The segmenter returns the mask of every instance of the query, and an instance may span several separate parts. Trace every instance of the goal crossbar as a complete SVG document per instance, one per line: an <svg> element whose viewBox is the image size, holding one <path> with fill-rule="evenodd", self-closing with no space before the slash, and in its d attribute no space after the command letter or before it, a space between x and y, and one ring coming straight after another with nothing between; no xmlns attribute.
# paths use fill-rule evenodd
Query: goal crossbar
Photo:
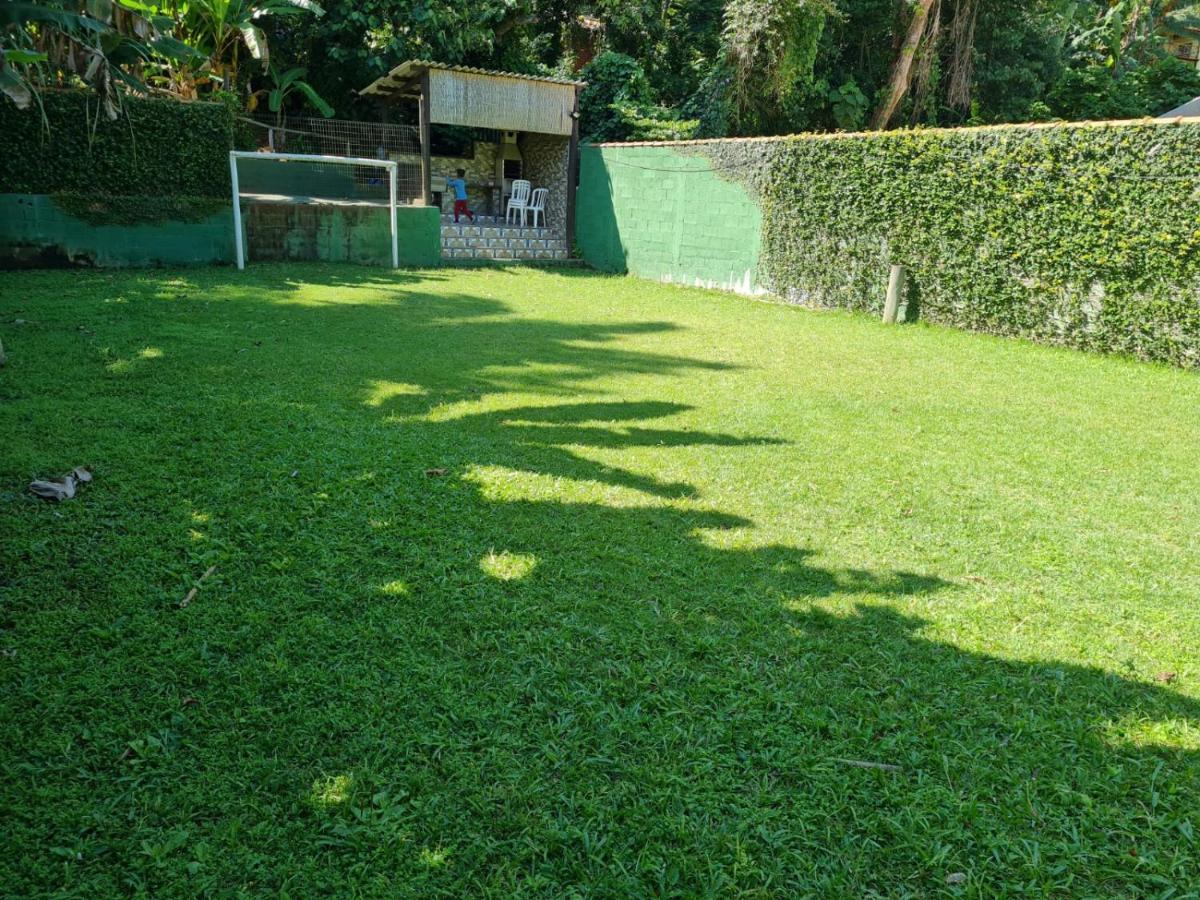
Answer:
<svg viewBox="0 0 1200 900"><path fill-rule="evenodd" d="M389 201L388 206L392 264L395 269L399 267L398 239L396 215L398 194L397 189L398 162L394 161L362 157L352 157L312 154L282 153L265 153L250 151L230 151L229 156L233 209L233 219L237 265L239 270L244 269L246 256L243 237L237 160L243 158L267 159L283 162L295 161L300 162L329 163L356 166L366 166L385 169L388 173L389 191Z"/></svg>

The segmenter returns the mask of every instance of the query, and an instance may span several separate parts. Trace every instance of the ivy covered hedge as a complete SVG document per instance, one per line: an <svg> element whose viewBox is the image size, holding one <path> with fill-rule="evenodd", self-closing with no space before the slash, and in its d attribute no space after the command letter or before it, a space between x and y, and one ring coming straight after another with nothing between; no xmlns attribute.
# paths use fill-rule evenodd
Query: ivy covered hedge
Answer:
<svg viewBox="0 0 1200 900"><path fill-rule="evenodd" d="M163 99L124 99L125 112L113 122L98 113L94 96L78 91L45 91L41 96L44 120L35 105L24 111L7 102L0 102L0 193L178 197L228 197L229 189L228 153L232 143L233 118L228 106L212 103L186 103Z"/></svg>
<svg viewBox="0 0 1200 900"><path fill-rule="evenodd" d="M976 330L1200 368L1200 123L1013 127L794 137L767 141L724 141L678 146L683 153L707 156L714 170L744 183L763 210L761 275L768 288L795 302L878 312L882 306L890 263L905 264L924 320Z"/></svg>

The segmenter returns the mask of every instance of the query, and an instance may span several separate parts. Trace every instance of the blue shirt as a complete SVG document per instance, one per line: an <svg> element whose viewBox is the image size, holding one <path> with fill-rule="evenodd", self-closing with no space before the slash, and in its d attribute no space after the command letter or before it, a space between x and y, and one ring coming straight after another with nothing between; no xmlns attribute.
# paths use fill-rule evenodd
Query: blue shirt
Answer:
<svg viewBox="0 0 1200 900"><path fill-rule="evenodd" d="M455 199L461 201L468 200L465 182L462 178L451 178L447 180L447 186L454 190Z"/></svg>

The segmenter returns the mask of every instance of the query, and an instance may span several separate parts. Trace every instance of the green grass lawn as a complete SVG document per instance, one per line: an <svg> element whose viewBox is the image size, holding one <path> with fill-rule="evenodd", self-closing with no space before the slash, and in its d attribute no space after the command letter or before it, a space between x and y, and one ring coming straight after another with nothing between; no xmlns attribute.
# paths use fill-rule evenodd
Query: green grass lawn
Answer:
<svg viewBox="0 0 1200 900"><path fill-rule="evenodd" d="M145 273L11 273L0 275L0 332L9 360L0 374L0 882L4 894L499 896L755 895L1196 896L1200 859L1200 381L1195 374L922 326L886 328L863 316L816 312L590 273L491 269L397 274L349 267L296 265ZM25 484L81 464L94 466L95 481L60 506L32 498ZM218 566L185 609L179 602L211 565Z"/></svg>

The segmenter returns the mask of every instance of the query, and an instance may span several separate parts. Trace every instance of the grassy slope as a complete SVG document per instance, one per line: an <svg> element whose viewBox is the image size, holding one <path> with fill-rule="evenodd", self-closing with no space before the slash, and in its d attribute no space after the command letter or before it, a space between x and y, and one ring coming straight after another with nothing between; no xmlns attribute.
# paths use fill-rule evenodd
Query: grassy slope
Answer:
<svg viewBox="0 0 1200 900"><path fill-rule="evenodd" d="M1151 895L1200 883L1200 536L1200 379L1181 372L924 327L884 329L872 321L581 273L466 271L395 275L353 268L261 266L240 272L0 274L0 331L10 358L0 377L0 612L0 712L0 882L13 892L58 888L90 895L141 888L158 896L203 890L468 894L661 893L1084 893ZM85 462L97 476L78 499L56 507L25 495L25 482ZM220 566L186 610L177 602L212 563ZM901 772L854 768L838 758L887 762Z"/></svg>

